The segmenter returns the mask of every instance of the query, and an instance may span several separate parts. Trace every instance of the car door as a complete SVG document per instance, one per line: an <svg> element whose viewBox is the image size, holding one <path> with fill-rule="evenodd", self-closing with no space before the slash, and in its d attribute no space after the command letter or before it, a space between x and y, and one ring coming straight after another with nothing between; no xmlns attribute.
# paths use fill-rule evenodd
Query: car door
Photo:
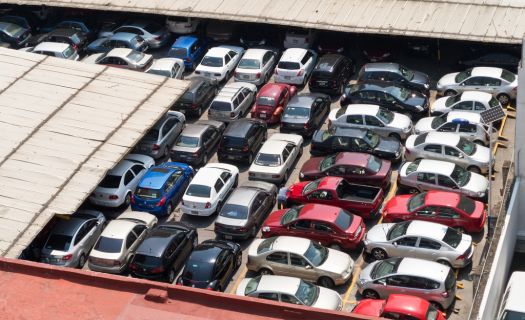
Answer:
<svg viewBox="0 0 525 320"><path fill-rule="evenodd" d="M459 188L455 181L453 181L450 177L443 175L438 175L438 185L437 183L436 189L439 189L447 191L457 191Z"/></svg>
<svg viewBox="0 0 525 320"><path fill-rule="evenodd" d="M73 255L74 258L79 258L81 254L88 254L90 249L91 249L90 245L94 242L95 238L94 235L98 221L95 219L92 219L85 221L78 231L73 240L72 251L70 248L70 251Z"/></svg>
<svg viewBox="0 0 525 320"><path fill-rule="evenodd" d="M421 151L421 149L420 148L419 156L422 158L430 159L443 160L443 148L441 145L435 144L425 144Z"/></svg>
<svg viewBox="0 0 525 320"><path fill-rule="evenodd" d="M498 93L502 81L500 79L492 77L482 77L482 86L481 90L489 93L494 94Z"/></svg>
<svg viewBox="0 0 525 320"><path fill-rule="evenodd" d="M420 277L413 276L409 276L409 285L406 292L402 292L408 294L420 297L427 300L431 300L433 292L432 291L440 287L439 283L431 280Z"/></svg>
<svg viewBox="0 0 525 320"><path fill-rule="evenodd" d="M333 195L330 190L328 190L319 189L311 192L306 196L308 203L330 204L334 199Z"/></svg>
<svg viewBox="0 0 525 320"><path fill-rule="evenodd" d="M382 295L380 296L385 298L391 294L396 293L402 293L406 294L411 291L410 288L410 280L409 276L403 275L391 275L385 279L386 281L386 286L379 288L378 292Z"/></svg>
<svg viewBox="0 0 525 320"><path fill-rule="evenodd" d="M455 147L449 146L444 146L444 160L456 163L466 168L469 164L469 158L461 151Z"/></svg>
<svg viewBox="0 0 525 320"><path fill-rule="evenodd" d="M415 219L433 222L439 222L437 221L436 220L436 215L438 211L438 207L434 206L425 206L415 211Z"/></svg>
<svg viewBox="0 0 525 320"><path fill-rule="evenodd" d="M377 117L369 115L365 115L364 117L365 123L365 127L375 132L380 135L387 137L391 131L386 127L385 126Z"/></svg>
<svg viewBox="0 0 525 320"><path fill-rule="evenodd" d="M285 171L291 171L294 163L298 155L298 148L292 143L288 143L285 148L284 150L284 154L289 154L284 162L285 164Z"/></svg>
<svg viewBox="0 0 525 320"><path fill-rule="evenodd" d="M318 272L303 256L292 253L290 253L290 275L293 275L302 279L313 281L317 281L318 277Z"/></svg>
<svg viewBox="0 0 525 320"><path fill-rule="evenodd" d="M269 74L274 63L274 54L271 52L269 51L265 53L262 60L261 76L262 79L265 79L267 74Z"/></svg>
<svg viewBox="0 0 525 320"><path fill-rule="evenodd" d="M168 118L161 127L160 132L160 134L158 144L161 151L162 153L165 148L166 148L173 143L176 137L175 132L175 128L177 121L175 118Z"/></svg>
<svg viewBox="0 0 525 320"><path fill-rule="evenodd" d="M363 128L365 127L363 117L363 116L359 114L357 115L347 115L346 118L346 124L343 126L347 127L358 128Z"/></svg>
<svg viewBox="0 0 525 320"><path fill-rule="evenodd" d="M438 242L430 238L426 237L420 237L420 240L418 244L417 257L420 258L427 260L436 261L439 257L440 256L441 244Z"/></svg>
<svg viewBox="0 0 525 320"><path fill-rule="evenodd" d="M312 221L310 220L300 219L289 223L285 230L287 230L285 234L291 236L301 237L308 238L312 239Z"/></svg>
<svg viewBox="0 0 525 320"><path fill-rule="evenodd" d="M432 173L421 172L417 172L416 181L416 186L419 191L426 191L434 189L439 189L439 188L436 183L436 174Z"/></svg>
<svg viewBox="0 0 525 320"><path fill-rule="evenodd" d="M242 88L242 90L241 90L244 96L244 98L242 104L242 112L243 114L247 112L246 111L251 109L251 107L253 100L253 92L247 88Z"/></svg>
<svg viewBox="0 0 525 320"><path fill-rule="evenodd" d="M460 85L460 90L463 91L468 91L473 90L478 91L483 89L485 80L483 79L486 77L477 76L473 76L463 81Z"/></svg>
<svg viewBox="0 0 525 320"><path fill-rule="evenodd" d="M276 275L292 275L289 265L288 253L279 251L276 251L266 256L265 261L266 259L266 264L268 264Z"/></svg>
<svg viewBox="0 0 525 320"><path fill-rule="evenodd" d="M134 189L133 185L136 177L131 168L129 169L128 169L124 175L122 180L123 188L119 188L119 190L117 190L117 194L120 198L124 198L125 196L128 192L132 192ZM138 182L139 181L135 182L138 183Z"/></svg>
<svg viewBox="0 0 525 320"><path fill-rule="evenodd" d="M236 64L237 53L234 51L230 50L225 57L226 65L227 70L231 71L235 68Z"/></svg>
<svg viewBox="0 0 525 320"><path fill-rule="evenodd" d="M465 228L468 224L468 221L458 212L454 208L450 207L440 207L433 221L439 223L452 227L456 227L457 226Z"/></svg>
<svg viewBox="0 0 525 320"><path fill-rule="evenodd" d="M451 110L462 111L472 111L474 102L472 101L460 101L451 107Z"/></svg>
<svg viewBox="0 0 525 320"><path fill-rule="evenodd" d="M252 205L253 207L254 216L254 220L258 226L262 225L266 217L266 214L269 210L271 206L271 202L267 193L263 192L259 192L256 196Z"/></svg>
<svg viewBox="0 0 525 320"><path fill-rule="evenodd" d="M312 221L312 228L315 235L315 241L319 241L322 245L326 246L330 246L331 244L335 242L336 238L338 238L337 233L338 232L334 231L333 227L326 223L322 221Z"/></svg>
<svg viewBox="0 0 525 320"><path fill-rule="evenodd" d="M416 252L418 237L412 236L403 236L398 238L391 242L389 248L387 248L388 252L387 252L389 256L408 257L415 257L417 256Z"/></svg>

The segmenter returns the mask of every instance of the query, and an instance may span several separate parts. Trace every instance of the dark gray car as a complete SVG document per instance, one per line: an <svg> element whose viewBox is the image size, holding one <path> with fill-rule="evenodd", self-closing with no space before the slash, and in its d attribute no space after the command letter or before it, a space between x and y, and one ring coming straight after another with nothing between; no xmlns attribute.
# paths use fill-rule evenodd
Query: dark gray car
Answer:
<svg viewBox="0 0 525 320"><path fill-rule="evenodd" d="M176 111L168 111L156 124L153 128L151 128L136 146L133 153L138 153L147 155L157 159L168 156L170 149L185 126L185 115Z"/></svg>
<svg viewBox="0 0 525 320"><path fill-rule="evenodd" d="M429 75L418 71L412 70L404 66L397 63L368 63L363 66L360 71L358 77L358 82L371 81L385 81L399 84L410 89L416 90L426 94L428 97L430 85Z"/></svg>
<svg viewBox="0 0 525 320"><path fill-rule="evenodd" d="M330 110L330 105L331 101L329 95L318 93L309 93L307 94L302 94L292 97L286 106L281 116L280 132L285 133L296 133L305 136L311 136L315 131L321 127Z"/></svg>
<svg viewBox="0 0 525 320"><path fill-rule="evenodd" d="M186 114L192 113L199 118L209 105L218 92L218 85L217 80L206 77L197 77L186 79L191 81L189 86L185 93L178 100L175 104L173 109L177 110Z"/></svg>

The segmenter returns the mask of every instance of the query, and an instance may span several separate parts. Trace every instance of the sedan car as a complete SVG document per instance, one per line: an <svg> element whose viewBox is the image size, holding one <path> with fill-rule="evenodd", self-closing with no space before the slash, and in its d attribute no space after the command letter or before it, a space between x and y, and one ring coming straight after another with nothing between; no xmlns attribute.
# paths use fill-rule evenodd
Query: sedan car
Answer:
<svg viewBox="0 0 525 320"><path fill-rule="evenodd" d="M154 74L170 78L181 79L183 78L183 74L185 69L184 63L181 59L171 58L163 58L154 60L150 67L144 72Z"/></svg>
<svg viewBox="0 0 525 320"><path fill-rule="evenodd" d="M430 191L412 195L398 195L388 201L385 205L382 212L383 222L398 222L410 220L421 220L439 223L447 226L452 227L461 232L479 232L483 230L487 216L485 205L481 201L476 201L462 195L456 193L443 191L432 190Z"/></svg>
<svg viewBox="0 0 525 320"><path fill-rule="evenodd" d="M207 240L196 246L190 256L187 260L181 275L177 280L177 284L216 291L224 291L240 266L242 262L242 250L240 245L231 241L219 240Z"/></svg>
<svg viewBox="0 0 525 320"><path fill-rule="evenodd" d="M235 166L222 163L211 163L201 168L188 186L183 196L180 209L185 214L200 216L209 216L216 212L219 212L232 189L237 186L239 177L239 169Z"/></svg>
<svg viewBox="0 0 525 320"><path fill-rule="evenodd" d="M413 132L413 125L411 120L408 116L396 112L392 112L382 107L376 105L362 104L352 104L347 106L331 110L329 116L329 127L338 127L355 128L368 129L373 131L384 137L390 137L398 139L399 141L404 140Z"/></svg>
<svg viewBox="0 0 525 320"><path fill-rule="evenodd" d="M130 21L126 22L122 25L110 32L105 32L100 34L101 36L106 37L111 36L116 33L123 32L136 34L141 36L147 42L149 47L153 49L157 49L162 47L168 43L170 39L170 35L166 28L152 21L140 20Z"/></svg>
<svg viewBox="0 0 525 320"><path fill-rule="evenodd" d="M27 45L30 46L34 46L42 42L53 42L66 43L72 46L76 51L80 52L84 51L88 44L88 40L87 35L83 32L79 30L71 28L65 28L63 29L55 29L50 32L46 34L38 35L32 37L28 40Z"/></svg>
<svg viewBox="0 0 525 320"><path fill-rule="evenodd" d="M189 78L190 84L185 93L176 101L174 107L171 108L187 115L193 115L199 118L217 94L218 92L218 84L216 80L204 77L197 77L199 76Z"/></svg>
<svg viewBox="0 0 525 320"><path fill-rule="evenodd" d="M246 239L251 237L255 238L268 213L271 211L276 201L277 191L277 187L272 184L264 182L253 182L249 181L234 190L229 196L222 207L215 221L214 228L215 233L220 237L227 239L237 238Z"/></svg>
<svg viewBox="0 0 525 320"><path fill-rule="evenodd" d="M474 143L466 139L455 133L443 132L437 132L434 131L417 135L412 135L406 140L405 147L405 160L410 161L421 158L448 161L456 164L472 172L484 174L488 172L490 163L494 161L491 156L491 152L489 148Z"/></svg>
<svg viewBox="0 0 525 320"><path fill-rule="evenodd" d="M184 60L185 68L188 70L193 70L205 54L208 43L208 39L204 37L200 37L195 35L190 35L178 37L175 41L168 52L168 57L176 58Z"/></svg>
<svg viewBox="0 0 525 320"><path fill-rule="evenodd" d="M358 83L369 81L385 81L395 83L410 89L420 91L428 96L430 85L430 80L428 75L424 73L410 69L397 63L368 63L363 66L359 72L358 79L357 78Z"/></svg>
<svg viewBox="0 0 525 320"><path fill-rule="evenodd" d="M315 180L327 176L341 177L345 179L349 182L360 184L382 187L385 191L390 184L390 179L392 172L391 162L387 160L383 160L369 154L354 152L343 152L324 157L312 157L303 164L299 174L299 180L304 181Z"/></svg>
<svg viewBox="0 0 525 320"><path fill-rule="evenodd" d="M31 52L37 54L42 54L48 56L56 57L62 59L77 61L79 60L79 55L77 51L70 45L66 43L48 42L42 42L34 47L26 47L18 50L22 51Z"/></svg>
<svg viewBox="0 0 525 320"><path fill-rule="evenodd" d="M309 282L293 277L269 275L263 275L253 278L246 278L242 280L237 288L236 295L252 297L287 303L337 311L342 309L342 300L339 294L334 290L318 286Z"/></svg>
<svg viewBox="0 0 525 320"><path fill-rule="evenodd" d="M249 49L245 52L235 70L234 76L234 80L251 83L259 86L265 84L271 77L277 61L276 53L266 49L260 49L257 48L253 49Z"/></svg>
<svg viewBox="0 0 525 320"><path fill-rule="evenodd" d="M210 120L201 120L191 124L187 125L179 136L173 147L171 148L170 155L171 160L191 164L193 167L206 165L211 156L218 145L225 128L225 124L221 122Z"/></svg>
<svg viewBox="0 0 525 320"><path fill-rule="evenodd" d="M400 294L391 294L386 300L362 299L352 311L354 314L391 319L429 320L446 320L444 315L430 303L426 300L415 296Z"/></svg>
<svg viewBox="0 0 525 320"><path fill-rule="evenodd" d="M331 99L329 95L318 93L308 93L294 96L289 101L281 115L280 132L285 133L294 133L309 137L318 129L323 125L324 121L330 110Z"/></svg>
<svg viewBox="0 0 525 320"><path fill-rule="evenodd" d="M366 227L362 218L338 207L320 204L306 204L301 206L276 211L271 213L266 220L262 228L262 236L265 238L277 236L293 236L310 239L318 242L322 245L338 250L343 250L354 249L359 246L366 232Z"/></svg>
<svg viewBox="0 0 525 320"><path fill-rule="evenodd" d="M495 67L502 68L513 71L517 70L520 60L520 55L515 54L507 52L495 51L497 52L488 52L481 55L464 57L458 61L458 65L464 68L475 67Z"/></svg>
<svg viewBox="0 0 525 320"><path fill-rule="evenodd" d="M223 45L216 47L214 47L208 50L195 70L195 74L196 74L215 79L220 82L227 81L234 71L245 51L242 47Z"/></svg>
<svg viewBox="0 0 525 320"><path fill-rule="evenodd" d="M504 69L491 67L474 67L461 72L452 73L444 75L437 83L437 89L439 94L446 95L454 95L466 91L475 90L489 93L498 99L501 104L505 106L509 104L511 100L516 99L518 83L518 76Z"/></svg>
<svg viewBox="0 0 525 320"><path fill-rule="evenodd" d="M90 202L96 205L107 207L118 207L122 206L127 207L131 202L132 195L140 180L149 168L155 165L154 159L148 156L136 154L129 154L113 168L110 170L89 197Z"/></svg>
<svg viewBox="0 0 525 320"><path fill-rule="evenodd" d="M31 35L29 30L17 24L9 22L0 22L0 41L11 44L12 47L17 48L23 47L29 39Z"/></svg>
<svg viewBox="0 0 525 320"><path fill-rule="evenodd" d="M106 53L99 53L88 56L82 60L82 62L110 66L114 67L127 69L131 70L142 71L146 70L153 62L153 56L149 54L144 54L144 53L125 48L115 48Z"/></svg>
<svg viewBox="0 0 525 320"><path fill-rule="evenodd" d="M465 91L455 95L438 98L430 107L430 111L432 115L437 116L453 111L463 111L467 112L480 113L495 107L501 107L501 103L489 93L478 91Z"/></svg>
<svg viewBox="0 0 525 320"><path fill-rule="evenodd" d="M146 52L149 48L147 42L139 35L132 33L118 32L120 33L116 33L110 37L104 38L100 38L92 42L87 46L86 51L91 54L98 53L105 53L110 51L115 48L128 48L138 52Z"/></svg>
<svg viewBox="0 0 525 320"><path fill-rule="evenodd" d="M40 262L67 267L75 267L82 268L87 260L86 258L105 225L106 219L102 212L91 210L79 210L66 219L58 219L58 223L53 226L45 243L42 248Z"/></svg>
<svg viewBox="0 0 525 320"><path fill-rule="evenodd" d="M258 92L255 103L251 111L251 117L263 120L270 124L278 123L281 119L281 115L290 98L294 96L297 92L297 88L294 86L286 84L271 83L267 83Z"/></svg>
<svg viewBox="0 0 525 320"><path fill-rule="evenodd" d="M283 53L275 70L274 80L278 83L283 83L299 85L303 86L307 83L308 79L316 64L317 59L317 55L314 51L300 48L290 48Z"/></svg>
<svg viewBox="0 0 525 320"><path fill-rule="evenodd" d="M119 274L125 271L132 256L135 250L151 229L158 221L156 217L150 214L143 212L126 211L114 220L111 220L100 235L94 247L89 256L88 263L89 269L95 271Z"/></svg>
<svg viewBox="0 0 525 320"><path fill-rule="evenodd" d="M348 254L337 250L327 248L318 244L317 242L303 238L283 236L264 239L255 239L248 249L248 257L247 266L248 270L264 275L270 275L297 276L304 280L315 282L324 287L330 288L344 284L350 279L354 266L354 262Z"/></svg>
<svg viewBox="0 0 525 320"><path fill-rule="evenodd" d="M293 170L295 162L299 159L302 154L302 145L304 140L301 136L293 134L289 134L275 133L263 145L249 169L249 180L260 180L278 184L284 184Z"/></svg>

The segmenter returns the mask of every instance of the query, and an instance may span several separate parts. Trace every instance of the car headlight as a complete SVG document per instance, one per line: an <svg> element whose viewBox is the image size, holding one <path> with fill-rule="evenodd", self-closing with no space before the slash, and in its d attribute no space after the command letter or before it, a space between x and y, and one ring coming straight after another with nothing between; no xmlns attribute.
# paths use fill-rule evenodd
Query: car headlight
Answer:
<svg viewBox="0 0 525 320"><path fill-rule="evenodd" d="M422 106L420 105L416 105L415 108L419 111L423 111L424 110Z"/></svg>
<svg viewBox="0 0 525 320"><path fill-rule="evenodd" d="M430 85L427 83L425 83L424 86L425 89L429 89Z"/></svg>
<svg viewBox="0 0 525 320"><path fill-rule="evenodd" d="M403 132L408 133L411 129L411 128L409 125L407 128L406 126L403 130Z"/></svg>
<svg viewBox="0 0 525 320"><path fill-rule="evenodd" d="M262 232L270 232L270 230L271 230L269 226L263 226L262 230L261 228Z"/></svg>
<svg viewBox="0 0 525 320"><path fill-rule="evenodd" d="M395 156L396 158L399 157L400 153L399 151L396 151Z"/></svg>
<svg viewBox="0 0 525 320"><path fill-rule="evenodd" d="M299 176L301 177L299 178L304 178L304 173L302 172L300 172Z"/></svg>

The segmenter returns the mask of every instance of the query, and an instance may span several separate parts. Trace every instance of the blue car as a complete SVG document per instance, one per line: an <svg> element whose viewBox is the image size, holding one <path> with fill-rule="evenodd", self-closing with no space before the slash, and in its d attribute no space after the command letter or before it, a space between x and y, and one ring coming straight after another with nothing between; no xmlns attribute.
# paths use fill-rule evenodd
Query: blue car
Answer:
<svg viewBox="0 0 525 320"><path fill-rule="evenodd" d="M131 208L135 211L142 211L150 213L157 216L165 216L170 214L175 207L178 200L184 193L190 181L194 174L193 168L187 164L175 162L168 162L157 166L151 167L144 175L140 181L131 199Z"/></svg>
<svg viewBox="0 0 525 320"><path fill-rule="evenodd" d="M127 48L132 49L139 52L144 52L148 49L148 45L146 41L140 36L132 33L119 32L110 37L100 38L92 42L88 45L87 50L90 54L99 53L106 53L110 51L115 48Z"/></svg>
<svg viewBox="0 0 525 320"><path fill-rule="evenodd" d="M185 65L185 69L193 69L200 61L206 52L207 50L208 40L205 38L201 38L191 35L189 36L181 36L174 42L169 51L168 54L169 57L178 58L183 60Z"/></svg>

